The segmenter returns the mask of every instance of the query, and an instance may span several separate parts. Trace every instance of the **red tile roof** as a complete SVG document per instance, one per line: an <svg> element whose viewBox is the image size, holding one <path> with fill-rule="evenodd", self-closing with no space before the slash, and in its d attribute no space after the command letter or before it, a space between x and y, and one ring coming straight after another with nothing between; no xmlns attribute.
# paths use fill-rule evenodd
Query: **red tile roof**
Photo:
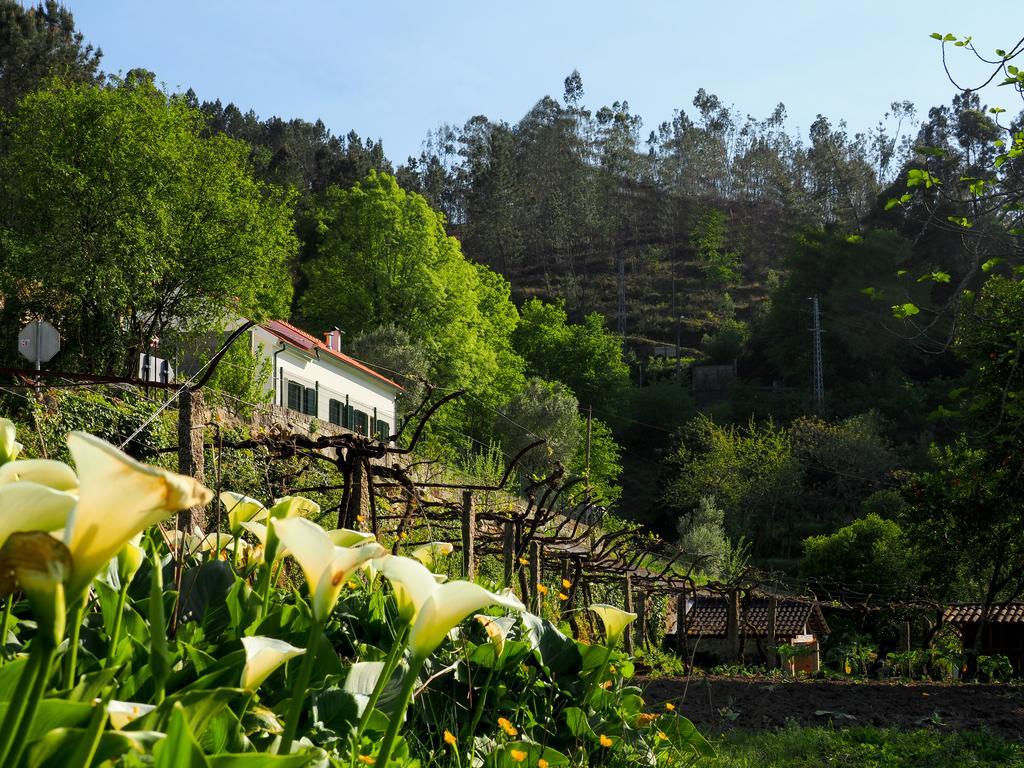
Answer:
<svg viewBox="0 0 1024 768"><path fill-rule="evenodd" d="M805 632L819 636L829 634L830 630L818 604L793 600L779 600L776 612L776 637L781 639L794 637ZM727 617L727 606L724 598L699 597L687 613L687 632L688 636L726 637ZM753 599L745 607L741 602L740 611L740 632L748 637L767 637L768 599Z"/></svg>
<svg viewBox="0 0 1024 768"><path fill-rule="evenodd" d="M989 621L995 623L1019 624L1024 623L1024 603L1008 603L990 606ZM980 622L982 615L982 606L978 604L960 604L947 607L944 613L944 620L951 623L964 624Z"/></svg>
<svg viewBox="0 0 1024 768"><path fill-rule="evenodd" d="M337 350L330 349L324 342L305 331L284 321L278 320L271 320L260 325L279 339L306 352L312 352L318 355L327 354L342 362L375 378L400 391L404 391L403 387L364 364Z"/></svg>

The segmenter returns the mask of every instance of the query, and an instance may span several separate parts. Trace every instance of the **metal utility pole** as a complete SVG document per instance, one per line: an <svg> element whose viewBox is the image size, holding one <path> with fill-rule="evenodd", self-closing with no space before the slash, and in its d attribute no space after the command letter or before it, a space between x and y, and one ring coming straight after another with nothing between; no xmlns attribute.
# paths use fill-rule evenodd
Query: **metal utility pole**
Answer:
<svg viewBox="0 0 1024 768"><path fill-rule="evenodd" d="M815 413L822 414L824 410L824 394L822 361L820 312L818 295L811 298L813 323L812 331L813 341L813 402Z"/></svg>

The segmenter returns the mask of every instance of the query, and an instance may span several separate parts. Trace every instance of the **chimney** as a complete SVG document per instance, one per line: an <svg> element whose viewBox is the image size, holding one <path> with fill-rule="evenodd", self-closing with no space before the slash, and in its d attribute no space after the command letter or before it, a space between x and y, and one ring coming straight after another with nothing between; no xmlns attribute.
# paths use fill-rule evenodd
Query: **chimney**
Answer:
<svg viewBox="0 0 1024 768"><path fill-rule="evenodd" d="M336 327L325 334L325 344L329 350L340 351L341 341L341 336L342 332Z"/></svg>

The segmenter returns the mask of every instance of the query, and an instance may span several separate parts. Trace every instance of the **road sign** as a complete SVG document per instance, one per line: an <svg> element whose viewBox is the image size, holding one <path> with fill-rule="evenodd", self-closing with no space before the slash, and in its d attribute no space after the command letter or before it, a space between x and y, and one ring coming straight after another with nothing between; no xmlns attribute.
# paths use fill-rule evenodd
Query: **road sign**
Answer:
<svg viewBox="0 0 1024 768"><path fill-rule="evenodd" d="M34 362L38 371L41 362L46 362L53 358L61 349L61 338L57 328L45 321L35 320L26 325L19 334L18 341L19 352L30 361Z"/></svg>

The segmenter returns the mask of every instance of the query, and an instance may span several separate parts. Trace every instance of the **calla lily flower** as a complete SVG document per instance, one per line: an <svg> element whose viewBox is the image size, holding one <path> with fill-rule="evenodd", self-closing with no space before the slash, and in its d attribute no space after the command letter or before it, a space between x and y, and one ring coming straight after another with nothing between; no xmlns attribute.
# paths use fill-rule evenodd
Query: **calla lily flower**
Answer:
<svg viewBox="0 0 1024 768"><path fill-rule="evenodd" d="M140 703L119 701L115 700L110 700L107 705L107 711L111 727L116 730L122 730L129 724L136 719L154 710L156 706Z"/></svg>
<svg viewBox="0 0 1024 768"><path fill-rule="evenodd" d="M71 491L78 488L79 482L74 470L65 463L47 459L29 459L17 461L11 461L0 466L0 484L5 484L19 482L34 482L61 491Z"/></svg>
<svg viewBox="0 0 1024 768"><path fill-rule="evenodd" d="M11 534L20 531L38 531L53 532L64 528L73 509L78 500L76 495L33 482L15 482L0 486L0 547Z"/></svg>
<svg viewBox="0 0 1024 768"><path fill-rule="evenodd" d="M629 624L637 618L637 614L625 611L611 605L598 603L588 606L590 610L598 615L604 626L607 642L610 647L614 647Z"/></svg>
<svg viewBox="0 0 1024 768"><path fill-rule="evenodd" d="M295 647L281 640L259 636L243 637L241 641L245 649L246 661L242 671L240 687L250 691L255 691L269 675L275 671L282 664L295 657L306 653L305 649Z"/></svg>
<svg viewBox="0 0 1024 768"><path fill-rule="evenodd" d="M434 564L435 559L442 556L450 555L454 549L453 544L446 542L432 542L419 546L411 552L411 557L419 561L428 568L432 568Z"/></svg>
<svg viewBox="0 0 1024 768"><path fill-rule="evenodd" d="M283 519L300 516L311 517L318 517L321 509L318 504L306 498L297 496L287 496L276 500L275 504L268 510L269 517L273 519Z"/></svg>
<svg viewBox="0 0 1024 768"><path fill-rule="evenodd" d="M141 545L142 532L140 532L129 540L117 555L117 567L120 584L125 585L130 583L146 558L146 554Z"/></svg>
<svg viewBox="0 0 1024 768"><path fill-rule="evenodd" d="M451 630L470 614L492 605L500 605L513 610L522 611L526 608L514 595L493 593L474 583L461 580L440 584L436 581L432 572L416 560L400 557L388 557L379 570L393 585L401 617L406 620L408 615L414 616L409 638L409 647L415 657L425 658L441 643Z"/></svg>
<svg viewBox="0 0 1024 768"><path fill-rule="evenodd" d="M328 535L336 546L349 547L376 540L372 533L343 528L326 531Z"/></svg>
<svg viewBox="0 0 1024 768"><path fill-rule="evenodd" d="M16 429L14 424L10 419L4 418L0 418L0 465L15 460L23 448L22 444L16 441Z"/></svg>
<svg viewBox="0 0 1024 768"><path fill-rule="evenodd" d="M488 636L490 642L494 648L496 657L500 658L503 652L508 633L514 620L506 619L504 620L482 614L475 614L473 618L481 624Z"/></svg>
<svg viewBox="0 0 1024 768"><path fill-rule="evenodd" d="M264 519L268 516L269 512L260 501L244 495L228 491L220 493L219 499L228 512L229 524L232 535L239 535L242 529L242 523L248 521L256 521Z"/></svg>
<svg viewBox="0 0 1024 768"><path fill-rule="evenodd" d="M106 565L133 536L177 511L207 503L213 494L193 478L141 464L103 440L82 432L71 432L67 442L77 468L80 485L78 502L72 511L65 532L65 542L72 556L72 571L66 585L69 595L76 598L86 590L93 577Z"/></svg>
<svg viewBox="0 0 1024 768"><path fill-rule="evenodd" d="M296 517L274 521L274 531L291 556L298 562L305 576L312 604L314 618L321 622L326 621L336 604L341 590L349 575L366 561L383 556L386 550L377 543L367 543L354 547L339 547L334 544L325 530L306 518Z"/></svg>

